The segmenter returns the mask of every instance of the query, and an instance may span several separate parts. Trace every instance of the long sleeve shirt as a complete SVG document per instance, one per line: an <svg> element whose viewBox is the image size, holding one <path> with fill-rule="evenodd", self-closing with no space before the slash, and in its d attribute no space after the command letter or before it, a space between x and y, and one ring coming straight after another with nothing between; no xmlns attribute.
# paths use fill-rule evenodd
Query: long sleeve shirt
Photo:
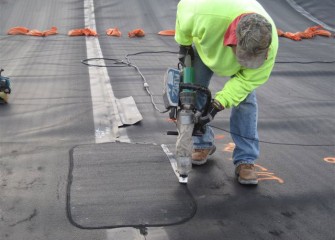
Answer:
<svg viewBox="0 0 335 240"><path fill-rule="evenodd" d="M226 109L237 105L246 98L248 94L268 80L274 65L278 47L278 39L276 27L272 19L261 5L255 0L181 0L178 5L177 12L175 41L181 45L194 45L200 57L206 66L208 66L217 76L232 76L224 85L222 89L215 94L215 99L219 101ZM249 69L240 65L237 60L232 48L224 45L224 36L228 28L235 18L246 13L258 13L267 19L272 25L272 42L269 48L267 59L262 66L256 69Z"/></svg>

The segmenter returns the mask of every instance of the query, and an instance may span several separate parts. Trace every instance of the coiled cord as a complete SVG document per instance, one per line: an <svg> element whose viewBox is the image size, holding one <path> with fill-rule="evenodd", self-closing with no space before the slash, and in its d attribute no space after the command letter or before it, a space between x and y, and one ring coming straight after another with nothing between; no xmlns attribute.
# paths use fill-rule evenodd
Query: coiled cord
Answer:
<svg viewBox="0 0 335 240"><path fill-rule="evenodd" d="M80 62L90 67L131 67L135 69L138 73L143 81L144 88L150 97L152 104L157 111L161 113L165 113L170 110L161 111L154 100L153 94L150 90L149 85L145 77L140 70L138 66L137 66L131 62L130 57L133 56L145 54L159 54L164 53L173 54L177 54L177 52L169 51L142 51L140 52L132 53L125 56L124 60L115 58L89 58L83 60ZM253 141L257 141L260 143L276 145L290 146L313 147L330 147L335 146L335 144L310 144L290 143L280 142L266 141L247 137L216 126L210 125L211 127L216 129L222 131L226 132L232 135L238 136L245 139ZM335 61L310 61L306 62L292 61L276 61L276 63L296 63L301 64L324 63L334 63ZM103 65L99 64L93 64L89 62L94 61L98 61L103 60L108 62L112 62L111 64L107 64Z"/></svg>

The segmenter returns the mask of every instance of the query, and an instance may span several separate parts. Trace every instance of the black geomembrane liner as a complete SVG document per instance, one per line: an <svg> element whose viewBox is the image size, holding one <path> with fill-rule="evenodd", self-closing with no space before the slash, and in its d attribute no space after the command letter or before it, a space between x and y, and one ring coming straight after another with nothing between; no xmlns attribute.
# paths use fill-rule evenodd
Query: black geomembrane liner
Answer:
<svg viewBox="0 0 335 240"><path fill-rule="evenodd" d="M261 153L257 162L263 178L255 189L241 186L236 180L231 159L231 135L227 132L215 128L217 150L204 166L193 168L187 186L197 201L197 213L189 222L171 227L159 228L165 237L156 237L155 232L149 227L145 239L197 240L210 239L334 239L335 191L334 187L335 177L335 113L334 82L335 70L334 37L317 36L312 39L297 41L285 38L279 38L279 49L274 69L268 82L256 90L259 107L259 119L258 123ZM0 1L0 66L11 79L13 84L13 90L8 104L0 106L0 154L0 199L3 218L0 225L0 239L113 239L107 231L83 231L76 229L64 219L63 195L64 171L68 171L68 150L70 146L94 142L95 138L91 96L89 68L79 62L87 57L86 37L73 38L66 35L70 29L84 27L84 2L75 0L63 1ZM154 164L148 164L146 158L140 163L134 162L135 173L128 171L130 163L123 165L120 158L123 153L117 145L110 154L98 154L96 149L111 150L107 147L89 146L76 146L71 152L77 159L71 159L67 204L69 220L76 226L89 229L115 227L127 224L143 229L138 224L172 224L188 220L195 211L195 205L185 186L180 186L171 169L161 157L163 165L157 164L159 171L170 175L160 177L161 182L151 181L149 187L138 192L127 190L132 184L144 184L148 180L131 183L127 182L135 179L152 178ZM162 90L164 73L168 67L177 67L178 54L137 54L141 52L164 51L175 52L179 49L173 37L157 35L158 31L174 28L178 0L94 0L95 18L99 42L103 56L110 59L122 59L131 53L130 59L143 73L158 106L163 108ZM175 130L175 124L167 121L168 114L159 114L152 106L150 97L145 91L141 77L135 69L128 67L107 68L115 97L119 99L133 96L144 119L141 123L123 128L131 142L154 142L175 145L175 137L166 135L166 130ZM303 31L322 22L334 28L334 0L259 0L273 19L278 28L290 32ZM59 35L42 38L23 36L7 36L7 30L15 26L25 25L30 28L47 29L52 25L58 26ZM216 116L212 124L228 131L230 111L226 109ZM213 95L222 88L227 79L214 76L210 85ZM114 38L104 35L107 28L119 26L123 34L122 38ZM143 28L147 35L142 38L128 38L127 32L135 28ZM310 18L292 7L289 1L294 1L314 18ZM140 152L130 149L132 157L136 161ZM162 213L150 211L164 205ZM128 170L109 171L110 164L115 168ZM180 211L185 205L190 207L186 213ZM178 209L177 200L183 201ZM105 61L106 65L113 65L111 61ZM41 15L34 12L37 6ZM127 202L131 207L125 211ZM129 204L132 198L135 204Z"/></svg>

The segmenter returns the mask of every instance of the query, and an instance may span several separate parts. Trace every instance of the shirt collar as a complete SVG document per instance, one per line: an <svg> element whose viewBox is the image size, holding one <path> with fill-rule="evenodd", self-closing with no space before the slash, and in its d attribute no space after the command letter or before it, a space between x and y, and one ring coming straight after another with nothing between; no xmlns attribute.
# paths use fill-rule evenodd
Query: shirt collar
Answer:
<svg viewBox="0 0 335 240"><path fill-rule="evenodd" d="M236 35L236 29L238 24L241 19L242 18L247 15L252 13L244 13L235 18L231 24L229 26L224 36L224 40L223 42L224 46L236 46L238 41Z"/></svg>

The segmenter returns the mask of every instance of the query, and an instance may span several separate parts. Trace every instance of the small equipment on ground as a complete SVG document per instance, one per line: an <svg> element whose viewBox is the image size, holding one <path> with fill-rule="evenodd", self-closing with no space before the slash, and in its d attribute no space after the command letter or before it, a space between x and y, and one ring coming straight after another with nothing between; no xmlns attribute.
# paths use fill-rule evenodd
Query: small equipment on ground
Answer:
<svg viewBox="0 0 335 240"><path fill-rule="evenodd" d="M4 69L0 69L0 103L7 103L8 101L8 96L11 92L10 83L10 79L7 77L2 76L2 71L3 73Z"/></svg>

